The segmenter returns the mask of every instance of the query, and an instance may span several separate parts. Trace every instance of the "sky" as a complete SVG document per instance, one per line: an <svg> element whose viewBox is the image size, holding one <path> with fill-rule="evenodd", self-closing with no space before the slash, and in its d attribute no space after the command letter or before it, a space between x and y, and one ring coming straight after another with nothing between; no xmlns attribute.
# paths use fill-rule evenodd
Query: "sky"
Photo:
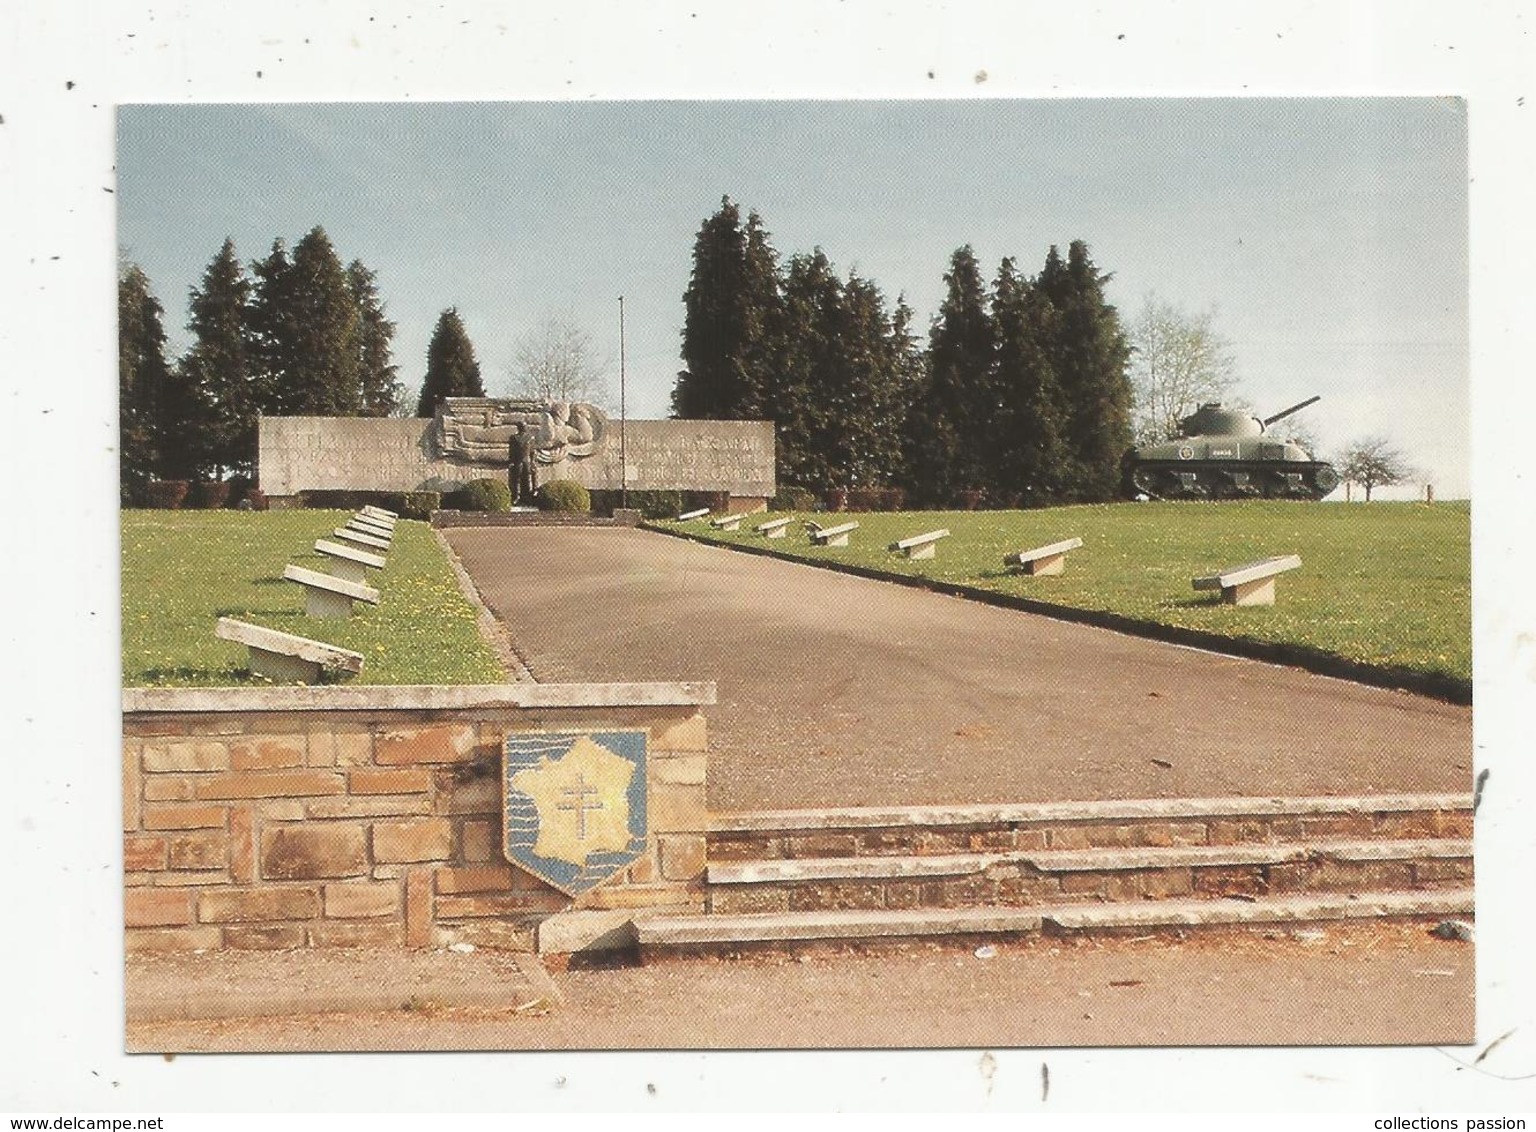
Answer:
<svg viewBox="0 0 1536 1132"><path fill-rule="evenodd" d="M1005 255L1033 274L1051 247L1082 238L1111 281L1108 296L1130 320L1152 294L1191 313L1207 311L1234 349L1241 397L1263 416L1320 393L1304 421L1326 456L1365 436L1386 435L1424 475L1396 494L1412 497L1430 482L1441 499L1469 494L1467 139L1466 105L1456 98L1349 98L535 101L410 104L124 105L118 119L119 249L144 268L166 308L173 350L186 347L186 296L228 235L246 263L321 224L343 257L375 268L388 314L397 324L393 358L414 399L438 313L456 306L475 345L489 393L509 392L517 341L551 316L588 331L618 403L619 295L625 296L626 410L637 418L666 416L675 376L694 236L725 195L760 214L780 255L822 248L843 275L854 270L912 305L921 327L937 312L950 253L970 243L990 276Z"/></svg>

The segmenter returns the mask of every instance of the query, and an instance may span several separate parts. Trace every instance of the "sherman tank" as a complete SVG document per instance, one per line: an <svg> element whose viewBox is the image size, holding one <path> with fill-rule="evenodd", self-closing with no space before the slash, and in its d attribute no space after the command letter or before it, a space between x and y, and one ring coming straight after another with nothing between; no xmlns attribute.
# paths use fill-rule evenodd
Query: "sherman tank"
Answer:
<svg viewBox="0 0 1536 1132"><path fill-rule="evenodd" d="M1218 403L1207 403L1180 422L1180 435L1164 443L1139 446L1126 453L1123 462L1124 488L1128 496L1158 499L1208 499L1250 497L1320 500L1338 486L1339 478L1331 464L1316 460L1295 442L1267 435L1268 428L1321 399L1315 396L1262 420Z"/></svg>

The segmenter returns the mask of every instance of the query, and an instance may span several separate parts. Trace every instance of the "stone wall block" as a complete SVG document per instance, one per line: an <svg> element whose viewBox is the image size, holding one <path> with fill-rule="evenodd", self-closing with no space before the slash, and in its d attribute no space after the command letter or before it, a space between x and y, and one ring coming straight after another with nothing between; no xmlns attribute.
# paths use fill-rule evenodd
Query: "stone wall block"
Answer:
<svg viewBox="0 0 1536 1132"><path fill-rule="evenodd" d="M491 862L496 858L498 825L488 820L470 820L463 824L461 836L461 851L463 860L469 864L481 864Z"/></svg>
<svg viewBox="0 0 1536 1132"><path fill-rule="evenodd" d="M165 774L156 774L145 777L142 787L144 801L152 802L177 801L187 801L193 798L193 781L190 777Z"/></svg>
<svg viewBox="0 0 1536 1132"><path fill-rule="evenodd" d="M1413 862L1413 881L1415 885L1451 880L1460 881L1471 881L1474 876L1474 867L1472 859L1440 858Z"/></svg>
<svg viewBox="0 0 1536 1132"><path fill-rule="evenodd" d="M423 948L431 945L433 916L431 870L417 866L406 873L406 946L412 948Z"/></svg>
<svg viewBox="0 0 1536 1132"><path fill-rule="evenodd" d="M398 948L404 945L405 929L403 923L379 921L318 921L311 924L308 930L310 947L361 947Z"/></svg>
<svg viewBox="0 0 1536 1132"><path fill-rule="evenodd" d="M229 744L229 761L231 769L239 771L281 769L302 767L306 765L307 740L303 734L289 735L271 735L251 736Z"/></svg>
<svg viewBox="0 0 1536 1132"><path fill-rule="evenodd" d="M691 711L688 715L677 718L660 717L651 719L649 749L668 752L705 752L707 748L707 731L705 715L697 711Z"/></svg>
<svg viewBox="0 0 1536 1132"><path fill-rule="evenodd" d="M352 768L347 773L348 792L354 795L374 795L424 793L432 787L431 773L423 767L402 767L398 768Z"/></svg>
<svg viewBox="0 0 1536 1132"><path fill-rule="evenodd" d="M227 927L224 932L224 943L227 948L254 950L278 950L302 947L306 941L305 927L299 925L284 924L280 925L244 925Z"/></svg>
<svg viewBox="0 0 1536 1132"><path fill-rule="evenodd" d="M128 929L125 933L125 948L128 953L145 953L175 951L216 950L222 947L222 929L216 926L201 926L180 928L154 928Z"/></svg>
<svg viewBox="0 0 1536 1132"><path fill-rule="evenodd" d="M658 757L649 759L651 782L671 785L702 786L706 782L706 757L702 755L685 755L670 757Z"/></svg>
<svg viewBox="0 0 1536 1132"><path fill-rule="evenodd" d="M228 809L220 806L176 805L145 806L143 816L144 828L150 830L178 830L208 828L223 828L227 825Z"/></svg>
<svg viewBox="0 0 1536 1132"><path fill-rule="evenodd" d="M550 889L551 910L559 910L565 907L600 909L639 908L703 908L703 889L677 884L658 883L650 885L606 885L593 889L573 900Z"/></svg>
<svg viewBox="0 0 1536 1132"><path fill-rule="evenodd" d="M703 835L686 836L667 836L659 838L660 857L662 878L671 881L692 881L702 879L706 863L706 841Z"/></svg>
<svg viewBox="0 0 1536 1132"><path fill-rule="evenodd" d="M121 783L122 795L122 827L124 832L133 832L141 827L141 765L142 743L136 739L125 739L122 745Z"/></svg>
<svg viewBox="0 0 1536 1132"><path fill-rule="evenodd" d="M238 884L253 884L256 880L256 850L254 809L249 806L235 806L229 812L230 852L230 871L232 880Z"/></svg>
<svg viewBox="0 0 1536 1132"><path fill-rule="evenodd" d="M499 762L494 771L465 781L457 781L452 774L439 773L435 799L435 811L441 814L482 816L501 813L504 806Z"/></svg>
<svg viewBox="0 0 1536 1132"><path fill-rule="evenodd" d="M323 902L325 917L336 919L367 919L383 917L399 917L401 909L401 887L398 882L353 882L325 884Z"/></svg>
<svg viewBox="0 0 1536 1132"><path fill-rule="evenodd" d="M193 893L184 889L134 888L125 892L125 923L127 927L154 927L187 925L193 923Z"/></svg>
<svg viewBox="0 0 1536 1132"><path fill-rule="evenodd" d="M704 786L668 786L653 784L648 798L648 816L650 828L654 833L669 832L706 832L708 825L708 814Z"/></svg>
<svg viewBox="0 0 1536 1132"><path fill-rule="evenodd" d="M205 740L199 741L145 743L142 754L143 768L146 772L195 772L227 770L230 766L230 754L228 746L222 742Z"/></svg>
<svg viewBox="0 0 1536 1132"><path fill-rule="evenodd" d="M435 900L435 917L440 921L513 915L534 911L554 911L565 907L568 902L566 898L527 891L512 893L440 896Z"/></svg>
<svg viewBox="0 0 1536 1132"><path fill-rule="evenodd" d="M429 818L415 821L393 822L376 822L372 827L373 856L376 863L409 863L449 860L452 854L452 825L446 818Z"/></svg>
<svg viewBox="0 0 1536 1132"><path fill-rule="evenodd" d="M126 836L124 840L124 872L133 872L163 870L168 867L168 843L164 837L139 836Z"/></svg>
<svg viewBox="0 0 1536 1132"><path fill-rule="evenodd" d="M335 772L303 769L297 770L255 771L233 772L212 776L196 783L196 795L201 800L284 798L342 794L346 788L343 777Z"/></svg>
<svg viewBox="0 0 1536 1132"><path fill-rule="evenodd" d="M315 887L267 887L255 889L205 892L200 895L198 903L198 919L204 923L239 923L311 919L319 915L321 908L320 892Z"/></svg>
<svg viewBox="0 0 1536 1132"><path fill-rule="evenodd" d="M264 879L296 880L365 875L368 871L364 827L359 824L287 825L264 829L261 836L261 874Z"/></svg>
<svg viewBox="0 0 1536 1132"><path fill-rule="evenodd" d="M514 885L514 871L510 865L488 865L479 867L463 867L439 869L434 873L437 894L454 895L505 891Z"/></svg>
<svg viewBox="0 0 1536 1132"><path fill-rule="evenodd" d="M389 766L462 762L475 758L478 754L474 725L460 723L446 723L420 728L394 728L382 731L375 737L373 762L381 766Z"/></svg>
<svg viewBox="0 0 1536 1132"><path fill-rule="evenodd" d="M385 795L328 797L305 802L301 816L323 820L343 818L402 817L431 814L431 801L425 793L396 796Z"/></svg>
<svg viewBox="0 0 1536 1132"><path fill-rule="evenodd" d="M179 833L169 838L168 865L174 869L199 870L224 869L228 863L229 835L223 831L211 830Z"/></svg>

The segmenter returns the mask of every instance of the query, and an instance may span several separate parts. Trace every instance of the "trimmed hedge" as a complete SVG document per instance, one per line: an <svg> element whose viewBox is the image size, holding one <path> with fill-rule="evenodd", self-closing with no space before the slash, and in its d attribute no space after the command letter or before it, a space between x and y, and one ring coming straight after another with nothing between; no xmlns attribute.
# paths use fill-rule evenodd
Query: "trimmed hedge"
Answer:
<svg viewBox="0 0 1536 1132"><path fill-rule="evenodd" d="M442 494L435 491L403 492L333 489L317 489L300 492L298 498L301 507L340 510L357 510L370 505L393 511L402 518L425 520L430 518L431 513L442 506Z"/></svg>
<svg viewBox="0 0 1536 1132"><path fill-rule="evenodd" d="M640 512L643 519L673 519L682 509L682 492L675 490L663 490L646 489L627 491L627 506ZM610 489L598 489L590 492L593 511L599 514L608 515L621 506L621 492Z"/></svg>
<svg viewBox="0 0 1536 1132"><path fill-rule="evenodd" d="M189 493L191 485L187 480L151 480L145 486L146 503L149 508L175 510L181 508Z"/></svg>
<svg viewBox="0 0 1536 1132"><path fill-rule="evenodd" d="M769 503L769 511L789 512L812 511L816 509L817 499L814 493L808 489L795 486L782 486Z"/></svg>
<svg viewBox="0 0 1536 1132"><path fill-rule="evenodd" d="M483 478L471 481L458 491L452 493L452 502L459 510L481 512L509 512L512 505L511 491L507 482L501 479Z"/></svg>
<svg viewBox="0 0 1536 1132"><path fill-rule="evenodd" d="M536 502L541 511L572 513L587 513L591 511L592 503L590 494L586 488L580 484L569 480L554 480L541 485L537 491Z"/></svg>

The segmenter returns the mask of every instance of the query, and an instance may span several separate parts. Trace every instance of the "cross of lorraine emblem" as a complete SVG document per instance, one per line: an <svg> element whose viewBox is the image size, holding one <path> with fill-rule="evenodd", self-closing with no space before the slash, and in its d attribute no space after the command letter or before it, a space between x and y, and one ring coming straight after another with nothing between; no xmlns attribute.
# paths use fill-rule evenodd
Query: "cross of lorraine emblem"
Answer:
<svg viewBox="0 0 1536 1132"><path fill-rule="evenodd" d="M504 848L506 859L573 897L595 887L641 856L647 840L646 785L646 734L642 731L513 734L507 737L503 760Z"/></svg>

